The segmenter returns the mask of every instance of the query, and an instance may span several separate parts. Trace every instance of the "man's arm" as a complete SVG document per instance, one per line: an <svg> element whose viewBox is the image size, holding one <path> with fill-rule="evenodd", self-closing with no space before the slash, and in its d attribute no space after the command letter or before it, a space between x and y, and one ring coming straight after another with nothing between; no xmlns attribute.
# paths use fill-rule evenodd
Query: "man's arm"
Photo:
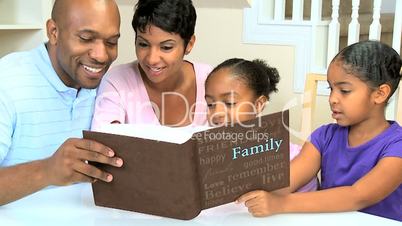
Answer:
<svg viewBox="0 0 402 226"><path fill-rule="evenodd" d="M35 161L27 163L4 168L0 168L0 205L3 205L13 201L21 198L35 192L47 186L48 182L46 180L46 174L43 169L43 160L39 161Z"/></svg>
<svg viewBox="0 0 402 226"><path fill-rule="evenodd" d="M97 142L83 139L68 139L58 148L52 156L46 159L39 160L8 167L1 168L1 162L5 159L12 144L12 138L16 125L16 111L12 102L12 98L8 97L5 91L0 89L0 181L0 206L21 198L33 193L49 185L66 185L78 182L89 182L97 179L105 181L111 181L113 176L108 173L104 172L91 165L87 164L88 161L103 163L118 167L123 164L121 159L114 156L114 152L109 148Z"/></svg>
<svg viewBox="0 0 402 226"><path fill-rule="evenodd" d="M0 206L19 199L35 192L49 185L67 185L78 182L91 182L97 179L109 182L113 179L112 175L106 172L101 171L92 165L86 163L86 161L90 161L108 164L114 166L119 167L124 163L121 159L115 156L113 151L109 148L97 142L83 139L69 139L60 146L60 147L52 156L46 159L26 163L4 168L0 168Z"/></svg>

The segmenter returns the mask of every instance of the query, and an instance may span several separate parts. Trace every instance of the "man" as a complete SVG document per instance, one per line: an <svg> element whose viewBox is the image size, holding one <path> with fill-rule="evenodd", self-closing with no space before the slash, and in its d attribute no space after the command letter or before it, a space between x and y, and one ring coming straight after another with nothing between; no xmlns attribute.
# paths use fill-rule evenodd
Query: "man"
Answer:
<svg viewBox="0 0 402 226"><path fill-rule="evenodd" d="M94 100L96 92L95 88L99 85L101 79L117 56L117 42L119 37L120 17L116 3L111 0L56 0L52 12L52 17L47 23L48 42L28 52L14 53L0 59L0 206L28 195L50 185L66 185L78 182L91 182L97 180L109 182L114 178L108 173L102 171L91 165L86 161L98 162L120 167L123 163L122 159L116 157L111 149L97 142L81 139L82 130L89 129L93 112Z"/></svg>

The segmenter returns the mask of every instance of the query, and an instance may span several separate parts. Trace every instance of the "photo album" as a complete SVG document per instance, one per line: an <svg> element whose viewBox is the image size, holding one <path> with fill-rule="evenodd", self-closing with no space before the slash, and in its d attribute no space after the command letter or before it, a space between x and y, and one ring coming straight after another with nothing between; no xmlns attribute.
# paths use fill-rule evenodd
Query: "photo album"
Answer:
<svg viewBox="0 0 402 226"><path fill-rule="evenodd" d="M98 181L92 184L95 205L179 219L191 219L197 216L202 210L235 201L239 196L250 191L257 190L271 191L289 186L289 110L262 116L246 122L215 128L190 128L185 129L146 125L142 126L125 124L113 124L105 126L100 132L88 131L83 131L84 138L94 140L103 144L114 150L117 156L121 157L124 163L121 168L114 167L102 164L95 164L101 169L112 174L114 179L109 183Z"/></svg>

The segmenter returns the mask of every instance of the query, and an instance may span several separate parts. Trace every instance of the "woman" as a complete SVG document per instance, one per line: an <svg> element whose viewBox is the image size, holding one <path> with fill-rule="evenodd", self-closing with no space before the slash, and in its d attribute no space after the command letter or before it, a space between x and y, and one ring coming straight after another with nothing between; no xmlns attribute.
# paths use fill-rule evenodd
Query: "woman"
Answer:
<svg viewBox="0 0 402 226"><path fill-rule="evenodd" d="M137 3L132 25L136 35L135 39L137 60L131 63L117 66L111 69L102 82L99 89L92 126L94 130L100 129L101 124L109 123L151 124L173 126L177 127L206 124L206 104L204 98L204 82L211 69L208 65L190 62L183 59L185 55L190 54L195 42L194 30L196 19L196 12L191 0L141 0Z"/></svg>

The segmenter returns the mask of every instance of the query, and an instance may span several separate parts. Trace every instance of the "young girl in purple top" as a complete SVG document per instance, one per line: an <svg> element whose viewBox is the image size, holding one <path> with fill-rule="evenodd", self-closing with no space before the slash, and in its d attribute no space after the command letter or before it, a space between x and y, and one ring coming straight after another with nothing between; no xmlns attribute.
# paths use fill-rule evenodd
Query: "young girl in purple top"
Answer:
<svg viewBox="0 0 402 226"><path fill-rule="evenodd" d="M205 96L208 107L208 112L207 117L210 126L219 126L254 119L264 108L268 100L271 93L277 90L276 86L280 78L278 72L275 68L268 66L264 61L257 59L252 61L236 58L226 60L220 64L211 72L206 81L205 86ZM298 188L297 192L303 192L312 191L317 189L317 178L315 177L310 181L305 183L303 187ZM294 144L290 144L290 160L300 153L300 147Z"/></svg>
<svg viewBox="0 0 402 226"><path fill-rule="evenodd" d="M329 101L333 117L337 123L325 125L314 131L310 137L310 141L305 143L301 152L291 163L290 188L282 190L280 194L274 192L254 191L245 194L239 198L237 202L243 202L254 216L266 216L280 213L301 212L335 212L359 210L363 212L402 221L402 128L396 121L386 121L385 116L385 109L388 101L397 88L401 77L401 59L397 52L390 47L377 41L363 41L347 47L335 56L328 69L328 83L331 90ZM316 175L321 168L322 179L321 190L307 193L289 193Z"/></svg>

